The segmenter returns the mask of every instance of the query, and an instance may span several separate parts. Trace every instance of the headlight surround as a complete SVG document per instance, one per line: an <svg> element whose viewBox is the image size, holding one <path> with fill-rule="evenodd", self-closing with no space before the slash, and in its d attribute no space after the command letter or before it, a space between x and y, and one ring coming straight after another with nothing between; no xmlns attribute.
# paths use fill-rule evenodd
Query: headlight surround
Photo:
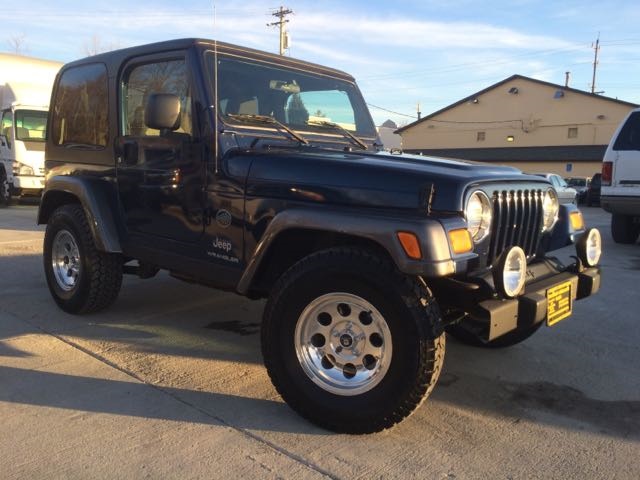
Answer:
<svg viewBox="0 0 640 480"><path fill-rule="evenodd" d="M494 283L498 291L508 298L513 298L521 294L525 285L527 265L526 254L522 248L515 246L502 254L493 271Z"/></svg>
<svg viewBox="0 0 640 480"><path fill-rule="evenodd" d="M555 190L549 188L545 194L543 201L543 224L542 231L545 232L551 230L555 224L558 218L559 208L559 202L558 197Z"/></svg>
<svg viewBox="0 0 640 480"><path fill-rule="evenodd" d="M472 193L469 198L465 210L465 215L467 222L467 228L476 244L486 238L490 231L492 216L492 205L487 195L483 192L478 190Z"/></svg>
<svg viewBox="0 0 640 480"><path fill-rule="evenodd" d="M20 162L14 161L13 164L12 168L14 176L15 175L22 175L33 176L34 172L33 168Z"/></svg>
<svg viewBox="0 0 640 480"><path fill-rule="evenodd" d="M600 259L602 251L602 241L600 232L595 228L591 228L581 236L576 245L576 250L581 262L589 267L592 267L597 265Z"/></svg>

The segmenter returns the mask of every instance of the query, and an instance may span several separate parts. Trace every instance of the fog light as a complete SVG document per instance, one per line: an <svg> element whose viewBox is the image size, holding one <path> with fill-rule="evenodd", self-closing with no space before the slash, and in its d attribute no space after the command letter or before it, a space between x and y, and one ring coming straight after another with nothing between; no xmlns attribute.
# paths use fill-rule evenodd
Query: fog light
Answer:
<svg viewBox="0 0 640 480"><path fill-rule="evenodd" d="M508 298L512 298L517 296L522 293L524 287L526 276L526 268L527 266L525 253L522 248L515 246L501 256L493 271L495 285L498 291Z"/></svg>
<svg viewBox="0 0 640 480"><path fill-rule="evenodd" d="M582 262L584 264L590 267L597 265L600 259L602 251L602 242L600 233L596 228L591 228L583 235L580 238L576 244L576 249L578 256Z"/></svg>

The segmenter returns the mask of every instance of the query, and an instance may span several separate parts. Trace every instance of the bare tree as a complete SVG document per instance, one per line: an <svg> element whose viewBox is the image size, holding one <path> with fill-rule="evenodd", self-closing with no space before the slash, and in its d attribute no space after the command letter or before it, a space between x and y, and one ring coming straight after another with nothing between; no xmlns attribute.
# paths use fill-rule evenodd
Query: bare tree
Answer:
<svg viewBox="0 0 640 480"><path fill-rule="evenodd" d="M84 43L83 49L83 53L88 56L92 56L119 48L119 45L112 43L107 44L103 44L102 41L98 35L94 34L89 41Z"/></svg>
<svg viewBox="0 0 640 480"><path fill-rule="evenodd" d="M9 46L9 51L14 53L20 55L24 54L28 52L28 48L26 44L26 34L22 34L18 35L13 35L6 41Z"/></svg>

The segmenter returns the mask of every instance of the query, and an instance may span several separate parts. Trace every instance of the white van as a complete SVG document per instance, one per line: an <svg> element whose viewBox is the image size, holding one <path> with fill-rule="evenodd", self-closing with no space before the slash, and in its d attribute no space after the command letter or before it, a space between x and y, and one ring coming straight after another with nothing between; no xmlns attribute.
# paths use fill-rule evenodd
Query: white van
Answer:
<svg viewBox="0 0 640 480"><path fill-rule="evenodd" d="M601 205L607 212L612 213L611 233L617 243L631 244L636 242L640 233L640 107L630 112L614 134L604 156L602 168Z"/></svg>

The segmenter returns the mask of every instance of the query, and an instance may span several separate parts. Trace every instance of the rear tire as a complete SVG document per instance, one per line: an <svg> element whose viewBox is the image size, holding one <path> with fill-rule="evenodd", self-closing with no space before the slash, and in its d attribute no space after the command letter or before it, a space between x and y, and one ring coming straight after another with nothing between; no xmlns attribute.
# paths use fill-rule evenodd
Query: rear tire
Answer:
<svg viewBox="0 0 640 480"><path fill-rule="evenodd" d="M437 382L444 360L445 338L440 328L440 312L430 293L413 279L398 272L391 263L370 252L349 248L337 248L319 252L303 259L293 266L278 280L266 305L262 327L262 349L265 365L275 387L286 402L303 417L328 430L347 433L372 433L391 427L411 414L429 395Z"/></svg>
<svg viewBox="0 0 640 480"><path fill-rule="evenodd" d="M83 208L76 204L62 206L55 210L50 218L46 229L44 243L44 268L48 287L54 299L60 308L68 313L77 314L95 312L106 308L117 298L122 282L122 257L118 254L106 253L97 250Z"/></svg>
<svg viewBox="0 0 640 480"><path fill-rule="evenodd" d="M635 243L640 233L640 224L636 224L632 221L635 219L631 216L618 214L613 214L611 222L611 231L614 242L622 244L631 244Z"/></svg>

